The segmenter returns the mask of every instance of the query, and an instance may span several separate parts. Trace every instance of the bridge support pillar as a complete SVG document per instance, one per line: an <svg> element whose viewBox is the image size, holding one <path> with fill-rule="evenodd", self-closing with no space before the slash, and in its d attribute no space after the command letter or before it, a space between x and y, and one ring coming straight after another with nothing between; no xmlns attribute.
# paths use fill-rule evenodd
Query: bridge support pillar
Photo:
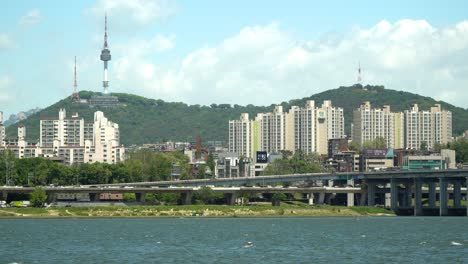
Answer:
<svg viewBox="0 0 468 264"><path fill-rule="evenodd" d="M100 200L100 193L89 193L90 201L95 202L101 201Z"/></svg>
<svg viewBox="0 0 468 264"><path fill-rule="evenodd" d="M376 184L371 182L368 182L367 191L368 206L375 206L375 192Z"/></svg>
<svg viewBox="0 0 468 264"><path fill-rule="evenodd" d="M359 202L360 206L365 206L366 204L367 198L366 200L367 196L367 192L363 190L362 189L360 196L360 200Z"/></svg>
<svg viewBox="0 0 468 264"><path fill-rule="evenodd" d="M1 194L1 198L0 196L1 200L5 200L6 201L8 197L8 192L6 191L2 191Z"/></svg>
<svg viewBox="0 0 468 264"><path fill-rule="evenodd" d="M429 207L433 207L432 208L436 206L436 194L437 196L436 189L436 183L434 182L429 182L428 185Z"/></svg>
<svg viewBox="0 0 468 264"><path fill-rule="evenodd" d="M182 193L181 196L181 201L183 205L189 205L191 204L192 194L191 192L185 192L187 193Z"/></svg>
<svg viewBox="0 0 468 264"><path fill-rule="evenodd" d="M455 180L453 184L453 197L454 203L453 203L455 208L457 208L461 207L461 183L459 180Z"/></svg>
<svg viewBox="0 0 468 264"><path fill-rule="evenodd" d="M391 182L390 186L391 196L390 207L392 211L396 212L398 208L398 193L399 195L398 185L396 179L392 178L391 177Z"/></svg>
<svg viewBox="0 0 468 264"><path fill-rule="evenodd" d="M416 180L415 178L414 189L415 187L414 194L414 214L415 216L419 216L423 214L422 205L422 183L421 179L417 178Z"/></svg>
<svg viewBox="0 0 468 264"><path fill-rule="evenodd" d="M57 202L57 194L55 193L48 193L47 196L47 200L49 203L53 203Z"/></svg>
<svg viewBox="0 0 468 264"><path fill-rule="evenodd" d="M237 198L237 194L235 193L226 193L225 195L226 201L228 205L235 205L236 203Z"/></svg>
<svg viewBox="0 0 468 264"><path fill-rule="evenodd" d="M466 186L467 186L466 190L467 194L466 192L467 207L466 210L467 208L466 213L468 217L468 177L466 177Z"/></svg>
<svg viewBox="0 0 468 264"><path fill-rule="evenodd" d="M137 202L146 202L146 193L142 192L143 193L135 193L135 197Z"/></svg>
<svg viewBox="0 0 468 264"><path fill-rule="evenodd" d="M308 201L309 205L314 205L314 195L315 194L311 193L309 194L308 195Z"/></svg>
<svg viewBox="0 0 468 264"><path fill-rule="evenodd" d="M355 197L354 193L347 193L347 206L349 207L353 207L355 203ZM353 186L354 188L354 181L352 178L351 180L347 180L348 187L349 186Z"/></svg>
<svg viewBox="0 0 468 264"><path fill-rule="evenodd" d="M355 203L354 198L354 193L347 193L347 206L349 207L353 207Z"/></svg>
<svg viewBox="0 0 468 264"><path fill-rule="evenodd" d="M447 216L448 214L448 202L447 179L442 177L439 178L440 198L440 208L439 213L440 211L440 216Z"/></svg>
<svg viewBox="0 0 468 264"><path fill-rule="evenodd" d="M404 195L405 202L404 200L405 206L406 207L412 207L412 192L411 187L412 189L411 183L406 183L404 184L405 188Z"/></svg>
<svg viewBox="0 0 468 264"><path fill-rule="evenodd" d="M336 195L337 194L331 193L328 193L326 194L325 195L326 204L328 205L332 205L331 204L332 199L334 199Z"/></svg>
<svg viewBox="0 0 468 264"><path fill-rule="evenodd" d="M318 204L323 205L325 200L325 194L324 192L320 192L319 195L318 201L317 202Z"/></svg>

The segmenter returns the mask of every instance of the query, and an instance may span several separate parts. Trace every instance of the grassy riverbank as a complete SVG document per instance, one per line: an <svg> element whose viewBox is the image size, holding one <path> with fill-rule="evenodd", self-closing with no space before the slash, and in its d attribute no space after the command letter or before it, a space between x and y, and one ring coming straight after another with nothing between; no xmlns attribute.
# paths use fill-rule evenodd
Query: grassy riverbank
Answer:
<svg viewBox="0 0 468 264"><path fill-rule="evenodd" d="M59 218L88 217L326 217L365 216L390 216L395 214L393 212L382 208L368 207L351 207L329 206L316 206L312 207L308 206L284 205L278 206L265 205L243 206L203 205L186 205L182 206L109 206L87 207L62 207L40 208L0 208L0 218L48 218L55 217Z"/></svg>

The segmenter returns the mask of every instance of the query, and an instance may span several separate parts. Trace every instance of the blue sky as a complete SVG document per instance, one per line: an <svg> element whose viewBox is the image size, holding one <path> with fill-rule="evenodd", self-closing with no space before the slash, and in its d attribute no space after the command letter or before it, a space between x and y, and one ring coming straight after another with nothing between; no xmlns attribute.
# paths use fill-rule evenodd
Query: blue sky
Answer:
<svg viewBox="0 0 468 264"><path fill-rule="evenodd" d="M69 95L73 88L73 57L78 56L78 85L80 90L102 91L102 62L98 60L102 43L104 12L109 16L109 45L113 57L109 69L110 91L134 93L147 97L194 104L229 103L267 105L310 95L342 85L350 85L356 82L358 61L363 67L363 84L382 84L391 89L409 91L447 101L463 108L468 107L468 65L468 31L467 4L463 1L394 1L385 4L374 1L208 1L134 0L56 1L3 1L0 22L0 109L6 116L38 106L45 107Z"/></svg>

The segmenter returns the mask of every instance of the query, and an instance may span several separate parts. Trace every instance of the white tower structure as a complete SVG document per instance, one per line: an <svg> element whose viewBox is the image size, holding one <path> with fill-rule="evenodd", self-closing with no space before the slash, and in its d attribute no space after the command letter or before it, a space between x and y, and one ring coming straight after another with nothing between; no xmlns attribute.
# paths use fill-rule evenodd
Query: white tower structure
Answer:
<svg viewBox="0 0 468 264"><path fill-rule="evenodd" d="M104 40L104 44L103 48L101 52L100 58L104 63L104 78L103 82L104 94L108 94L108 61L112 60L111 59L111 56L109 48L108 50L107 33L107 14L105 17L105 29Z"/></svg>

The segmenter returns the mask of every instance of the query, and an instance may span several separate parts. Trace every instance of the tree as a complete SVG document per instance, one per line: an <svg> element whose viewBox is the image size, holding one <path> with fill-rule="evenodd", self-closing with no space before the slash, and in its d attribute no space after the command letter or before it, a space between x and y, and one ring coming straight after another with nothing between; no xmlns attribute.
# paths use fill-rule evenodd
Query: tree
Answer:
<svg viewBox="0 0 468 264"><path fill-rule="evenodd" d="M286 199L286 195L283 193L274 193L272 197L272 205L275 206L279 206L281 201L285 200Z"/></svg>
<svg viewBox="0 0 468 264"><path fill-rule="evenodd" d="M206 164L209 168L211 171L213 175L215 170L215 165L214 158L213 154L210 152L208 156L208 158L206 162Z"/></svg>
<svg viewBox="0 0 468 264"><path fill-rule="evenodd" d="M284 155L283 154L283 158L274 160L273 162L268 165L262 173L262 175L281 175L297 173L307 173L320 172L320 156L315 153L304 154L301 150L297 150L292 156Z"/></svg>
<svg viewBox="0 0 468 264"><path fill-rule="evenodd" d="M209 187L201 187L200 189L195 192L193 198L196 202L205 204L212 203L223 198L223 196L222 194L218 194L215 192Z"/></svg>
<svg viewBox="0 0 468 264"><path fill-rule="evenodd" d="M456 162L459 163L464 163L468 162L468 140L464 138L461 138L451 143L449 147L451 148L449 149L455 150L456 154Z"/></svg>
<svg viewBox="0 0 468 264"><path fill-rule="evenodd" d="M422 141L420 145L420 150L425 150L423 151L428 150L428 145L426 141Z"/></svg>
<svg viewBox="0 0 468 264"><path fill-rule="evenodd" d="M42 207L46 201L47 199L47 197L46 192L40 187L38 185L30 195L30 201L33 207Z"/></svg>
<svg viewBox="0 0 468 264"><path fill-rule="evenodd" d="M361 147L360 148L359 144L354 141L352 141L349 145L348 147L350 151L354 151L359 152Z"/></svg>
<svg viewBox="0 0 468 264"><path fill-rule="evenodd" d="M383 149L387 147L385 138L383 137L376 137L374 140L366 141L362 143L362 148L360 149Z"/></svg>

